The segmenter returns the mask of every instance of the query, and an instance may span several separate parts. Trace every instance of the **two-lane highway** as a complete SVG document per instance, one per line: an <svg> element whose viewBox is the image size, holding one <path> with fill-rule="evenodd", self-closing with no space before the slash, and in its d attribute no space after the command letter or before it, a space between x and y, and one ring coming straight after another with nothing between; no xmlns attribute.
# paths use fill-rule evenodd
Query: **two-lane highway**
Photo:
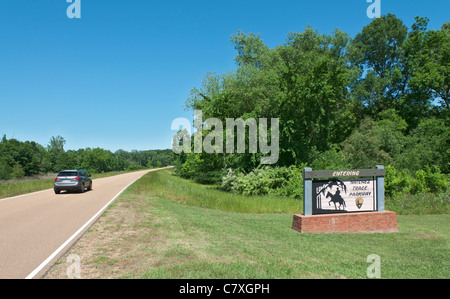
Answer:
<svg viewBox="0 0 450 299"><path fill-rule="evenodd" d="M150 171L146 170L111 177L94 180L93 185L93 190L83 193L62 193L58 196L51 190L5 199L0 199L0 279L40 278L53 264L95 221L116 197L130 185Z"/></svg>

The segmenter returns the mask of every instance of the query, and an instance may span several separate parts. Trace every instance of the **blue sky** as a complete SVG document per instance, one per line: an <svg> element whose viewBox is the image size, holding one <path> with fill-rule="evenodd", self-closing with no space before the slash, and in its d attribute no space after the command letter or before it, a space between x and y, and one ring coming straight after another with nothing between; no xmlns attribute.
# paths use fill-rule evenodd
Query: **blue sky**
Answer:
<svg viewBox="0 0 450 299"><path fill-rule="evenodd" d="M46 146L52 136L62 135L67 141L66 149L100 147L114 151L118 149L132 150L161 149L170 148L172 135L171 124L174 119L180 117L192 118L192 112L184 111L183 106L192 88L200 86L203 77L209 72L223 73L235 69L234 58L236 53L229 37L238 31L258 33L270 48L283 44L289 32L302 32L307 24L327 35L338 28L354 37L370 21L365 12L370 3L365 0L330 0L312 1L290 0L209 0L173 1L131 0L81 0L81 19L69 19L65 12L70 3L65 0L1 0L0 8L0 135L25 141L32 140ZM449 18L450 4L449 0L381 0L381 14L394 13L410 28L416 15L429 17L429 29L439 29Z"/></svg>

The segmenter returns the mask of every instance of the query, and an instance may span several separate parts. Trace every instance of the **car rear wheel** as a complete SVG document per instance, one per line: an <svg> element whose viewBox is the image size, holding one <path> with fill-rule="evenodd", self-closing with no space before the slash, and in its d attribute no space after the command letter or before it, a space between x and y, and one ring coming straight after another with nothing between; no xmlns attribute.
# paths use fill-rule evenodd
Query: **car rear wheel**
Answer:
<svg viewBox="0 0 450 299"><path fill-rule="evenodd" d="M92 182L90 182L88 187L88 191L91 191L92 189Z"/></svg>
<svg viewBox="0 0 450 299"><path fill-rule="evenodd" d="M84 182L82 182L80 186L80 193L83 193L85 190Z"/></svg>
<svg viewBox="0 0 450 299"><path fill-rule="evenodd" d="M55 194L59 194L62 192L59 190L54 189Z"/></svg>

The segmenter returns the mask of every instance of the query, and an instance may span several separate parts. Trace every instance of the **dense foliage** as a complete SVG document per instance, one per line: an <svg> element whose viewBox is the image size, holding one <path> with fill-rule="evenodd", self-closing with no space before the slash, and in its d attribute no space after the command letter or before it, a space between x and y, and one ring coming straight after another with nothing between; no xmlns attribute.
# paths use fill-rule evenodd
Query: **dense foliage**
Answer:
<svg viewBox="0 0 450 299"><path fill-rule="evenodd" d="M409 30L397 16L389 14L374 20L353 38L337 28L331 35L322 34L308 26L303 33L289 33L285 43L272 49L265 45L260 36L241 32L233 35L231 40L237 50L236 71L224 74L208 74L200 88L194 88L186 102L186 109L203 111L203 119L216 118L225 123L227 118L239 119L280 118L280 157L278 163L270 168L260 165L260 155L248 152L248 135L246 154L199 153L184 153L178 157L177 171L179 175L205 183L222 184L222 189L247 194L278 192L288 196L298 196L297 191L289 191L300 177L298 173L306 165L316 169L331 169L372 168L376 165L384 165L388 168L387 189L388 195L415 194L422 191L443 192L448 189L450 146L449 108L450 92L450 23L445 23L440 30L427 30L428 19L418 17Z"/></svg>
<svg viewBox="0 0 450 299"><path fill-rule="evenodd" d="M0 142L0 180L5 180L40 174L54 173L64 169L85 169L91 173L100 173L114 171L135 170L143 168L159 167L171 165L175 163L175 156L171 150L160 150L134 151L128 152L123 150L119 150L114 153L108 150L100 148L90 148L75 150L64 150L65 140L60 136L52 137L47 147L41 145L30 141L22 142L15 139L8 139L5 135Z"/></svg>

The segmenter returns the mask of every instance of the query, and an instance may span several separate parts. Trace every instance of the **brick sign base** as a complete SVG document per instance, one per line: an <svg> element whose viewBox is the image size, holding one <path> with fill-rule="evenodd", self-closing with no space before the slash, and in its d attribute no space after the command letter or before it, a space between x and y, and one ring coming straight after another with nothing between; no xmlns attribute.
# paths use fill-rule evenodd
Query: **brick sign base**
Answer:
<svg viewBox="0 0 450 299"><path fill-rule="evenodd" d="M351 213L345 214L333 214L309 216L297 215L294 216L293 229L301 233L325 234L330 233L394 233L398 232L397 213L387 211L385 212Z"/></svg>

